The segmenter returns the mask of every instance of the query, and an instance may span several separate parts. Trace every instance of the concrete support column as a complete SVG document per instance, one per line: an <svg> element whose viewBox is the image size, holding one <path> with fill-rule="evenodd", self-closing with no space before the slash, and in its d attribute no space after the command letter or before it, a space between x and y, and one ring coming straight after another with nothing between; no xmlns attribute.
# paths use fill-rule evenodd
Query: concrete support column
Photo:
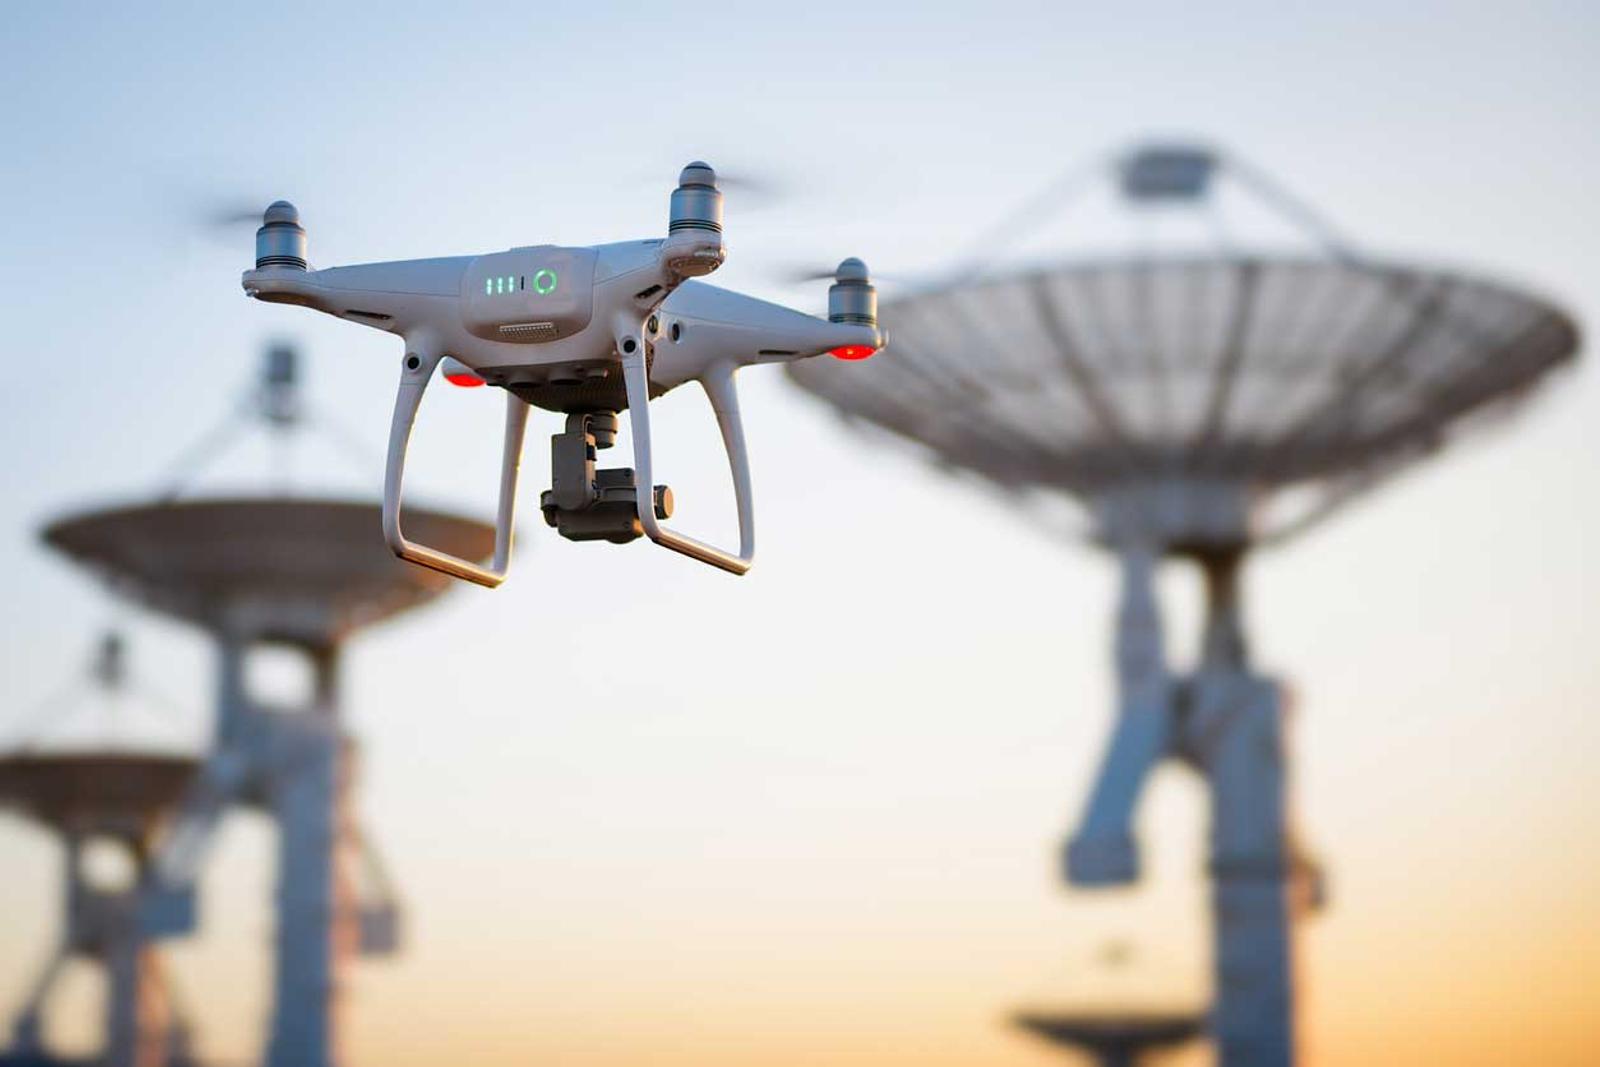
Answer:
<svg viewBox="0 0 1600 1067"><path fill-rule="evenodd" d="M1241 550L1220 551L1204 557L1200 561L1206 589L1206 616L1202 638L1201 661L1203 667L1230 667L1244 669L1250 664L1243 620L1240 580L1244 556Z"/></svg>
<svg viewBox="0 0 1600 1067"><path fill-rule="evenodd" d="M1288 898L1282 878L1218 877L1212 887L1216 986L1212 1025L1221 1067L1289 1067L1295 1060Z"/></svg>
<svg viewBox="0 0 1600 1067"><path fill-rule="evenodd" d="M224 630L217 634L216 700L213 748L220 748L236 737L248 709L249 701L245 679L245 662L249 642L240 635Z"/></svg>
<svg viewBox="0 0 1600 1067"><path fill-rule="evenodd" d="M273 730L280 736L271 789L273 809L279 828L278 917L272 1022L266 1067L334 1067L342 1061L338 1023L342 972L358 941L358 926L352 903L345 851L348 783L345 745L339 732L337 708L337 655L330 649L313 654L317 678L315 703L303 712L279 715Z"/></svg>
<svg viewBox="0 0 1600 1067"><path fill-rule="evenodd" d="M1209 596L1202 665L1190 681L1184 746L1204 772L1211 793L1211 866L1214 951L1214 998L1212 1025L1222 1067L1290 1067L1294 1060L1292 937L1285 762L1280 694L1277 685L1248 671L1238 586L1239 555L1203 559Z"/></svg>

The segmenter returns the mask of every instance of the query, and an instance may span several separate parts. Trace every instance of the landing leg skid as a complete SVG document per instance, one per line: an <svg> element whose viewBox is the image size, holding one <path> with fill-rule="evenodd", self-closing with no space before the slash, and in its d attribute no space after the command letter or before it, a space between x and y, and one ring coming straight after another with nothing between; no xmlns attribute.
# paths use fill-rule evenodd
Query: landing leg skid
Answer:
<svg viewBox="0 0 1600 1067"><path fill-rule="evenodd" d="M649 404L649 385L645 346L640 323L624 319L617 330L617 350L621 358L628 403L634 455L638 517L646 535L657 544L736 575L746 574L754 560L753 506L748 458L733 378L733 366L724 363L713 366L700 381L714 408L727 452L734 484L740 532L740 548L737 554L687 536L661 525L657 518L653 496L652 443Z"/></svg>
<svg viewBox="0 0 1600 1067"><path fill-rule="evenodd" d="M508 390L494 554L489 568L405 538L401 528L401 506L405 465L412 428L424 394L435 369L445 353L425 344L412 344L403 360L388 448L383 503L383 529L387 543L399 558L493 589L504 580L511 559L518 474L529 405Z"/></svg>

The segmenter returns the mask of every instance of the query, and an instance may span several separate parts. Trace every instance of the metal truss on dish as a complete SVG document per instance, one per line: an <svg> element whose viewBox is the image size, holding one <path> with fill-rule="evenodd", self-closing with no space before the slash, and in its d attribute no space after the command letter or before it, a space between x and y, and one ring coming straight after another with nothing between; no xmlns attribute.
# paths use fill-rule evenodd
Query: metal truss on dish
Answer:
<svg viewBox="0 0 1600 1067"><path fill-rule="evenodd" d="M1307 207L1249 165L1200 146L1137 146L1106 167L1118 204L1129 216L1205 215L1224 181L1296 232L1305 251L1252 250L1213 240L1202 250L1117 252L1000 271L969 263L934 285L883 302L889 347L861 368L813 361L787 367L790 378L855 424L909 439L942 468L970 474L1008 501L1035 513L1063 499L1075 501L1080 531L1119 558L1124 578L1114 656L1119 708L1108 751L1066 856L1066 877L1081 886L1130 884L1140 874L1131 821L1143 784L1156 764L1171 758L1197 769L1210 788L1214 982L1210 1029L1226 1067L1280 1067L1294 1060L1291 915L1320 889L1299 880L1286 803L1282 687L1254 669L1248 654L1238 582L1250 550L1291 536L1480 423L1505 413L1575 356L1580 336L1570 316L1546 299L1472 274L1373 259L1357 252ZM1164 556L1192 560L1206 576L1207 610L1199 663L1186 672L1169 665L1153 578ZM1060 203L1045 198L998 228L1007 233L1029 230Z"/></svg>

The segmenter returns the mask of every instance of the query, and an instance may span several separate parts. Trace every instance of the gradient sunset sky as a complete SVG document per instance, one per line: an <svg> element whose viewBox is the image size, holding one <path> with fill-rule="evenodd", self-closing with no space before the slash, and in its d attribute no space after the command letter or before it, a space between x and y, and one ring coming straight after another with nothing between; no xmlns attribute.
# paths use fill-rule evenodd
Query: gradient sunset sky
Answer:
<svg viewBox="0 0 1600 1067"><path fill-rule="evenodd" d="M210 652L194 632L110 606L98 588L38 546L36 529L60 510L150 493L173 458L234 401L270 337L300 341L311 362L310 399L377 450L386 431L398 350L392 337L241 296L251 233L213 240L192 219L217 202L295 200L317 264L643 237L660 231L676 169L691 158L783 176L794 195L780 204L729 203L726 284L816 307L823 290L772 288L764 269L857 254L887 274L943 265L979 228L1074 164L1145 134L1188 133L1237 149L1317 205L1372 253L1475 270L1552 296L1587 326L1600 318L1600 10L1591 4L1340 4L1292 14L1281 4L999 4L971 5L12 5L0 40L0 296L9 387L0 392L1 734L75 673L101 626L127 624L136 669L188 710L182 730L203 730ZM1201 791L1179 770L1164 772L1142 812L1152 869L1136 892L1070 893L1055 881L1055 852L1081 801L1107 729L1113 569L1089 548L1054 540L904 453L867 446L770 370L742 376L760 502L761 562L739 582L648 547L567 544L528 515L513 578L494 593L465 587L431 610L368 634L351 650L347 710L364 752L362 809L410 909L406 954L353 973L348 1027L354 1067L1016 1065L1058 1062L1002 1025L1015 1005L1131 997L1196 1004L1207 976ZM1515 422L1411 473L1302 540L1257 558L1247 578L1257 661L1293 687L1298 817L1331 874L1332 906L1303 937L1308 1065L1600 1063L1600 809L1594 785L1599 733L1600 376L1591 359L1565 375ZM209 1054L229 1064L254 1057L264 1013L271 836L261 821L232 818L206 884L205 936L171 952ZM57 852L47 837L0 817L0 1011L17 1004L54 935ZM414 455L418 495L487 514L501 408L480 394L430 396ZM731 508L715 427L697 396L661 402L662 466L689 529L726 530ZM308 443L295 469L307 489L377 494L379 471ZM1177 656L1192 653L1199 592L1191 574L1163 574ZM60 1041L83 1048L95 994L86 972L70 974ZM551 418L534 417L523 499L542 488ZM249 449L218 467L208 489L259 481L263 457ZM1135 946L1120 972L1095 963L1112 939ZM1070 217L1040 247L1073 244Z"/></svg>

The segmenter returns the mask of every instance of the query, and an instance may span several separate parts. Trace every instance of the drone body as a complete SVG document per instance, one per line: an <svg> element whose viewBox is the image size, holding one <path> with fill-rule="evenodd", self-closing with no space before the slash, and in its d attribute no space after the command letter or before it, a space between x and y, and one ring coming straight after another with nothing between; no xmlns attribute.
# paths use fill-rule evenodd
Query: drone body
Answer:
<svg viewBox="0 0 1600 1067"><path fill-rule="evenodd" d="M256 267L241 278L247 294L264 301L304 306L401 336L406 347L390 438L384 497L384 531L391 548L403 558L480 584L498 586L509 562L517 476L529 404L568 415L567 432L552 438L552 488L541 501L547 520L570 539L626 541L644 534L659 544L736 574L746 572L753 557L753 519L748 462L733 376L739 366L804 358L831 351L843 358L863 358L881 348L885 339L876 324L876 295L860 260L842 262L829 296L829 321L715 287L684 283L714 271L726 258L721 233L722 202L711 167L696 162L685 168L671 200L668 237L585 247L532 246L479 255L307 269L305 235L293 206L281 201L268 208L257 236ZM509 393L494 564L484 567L405 539L399 520L405 458L414 418L435 368L440 365L452 383L498 385ZM684 536L659 523L671 513L670 492L653 484L648 400L688 381L700 381L712 404L730 458L742 541L737 554ZM630 412L635 467L596 471L593 454L614 442L618 411Z"/></svg>

